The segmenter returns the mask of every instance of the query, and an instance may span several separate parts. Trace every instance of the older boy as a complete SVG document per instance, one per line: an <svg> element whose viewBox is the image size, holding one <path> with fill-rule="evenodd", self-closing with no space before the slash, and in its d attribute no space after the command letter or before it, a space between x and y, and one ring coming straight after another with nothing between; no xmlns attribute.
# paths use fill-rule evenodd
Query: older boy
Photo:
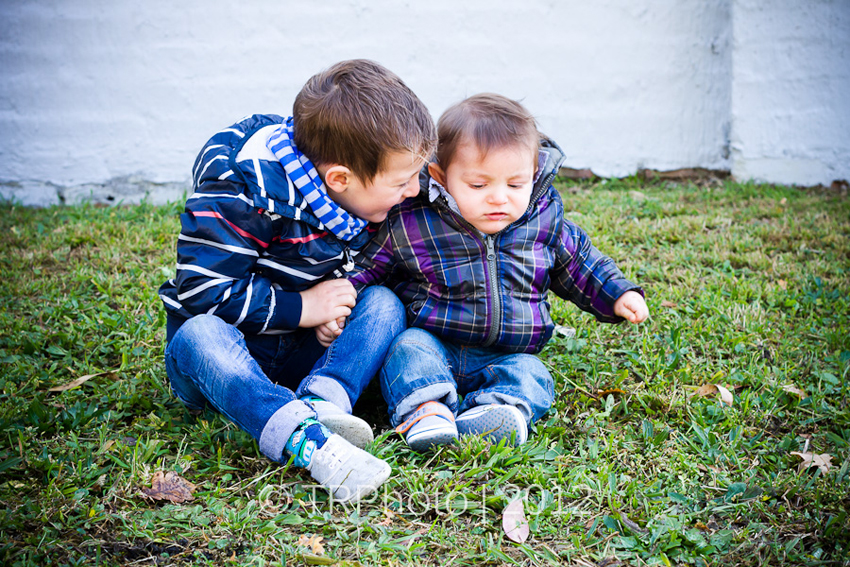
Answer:
<svg viewBox="0 0 850 567"><path fill-rule="evenodd" d="M274 461L287 462L291 457L339 500L355 500L375 489L389 476L390 466L359 448L373 439L370 426L350 413L354 403L380 367L390 343L404 327L403 307L389 290L376 287L357 296L352 284L338 277L373 237L368 223L381 223L393 206L418 193L417 174L436 142L434 124L425 106L396 75L372 61L344 61L311 78L296 97L291 118L268 115L252 115L213 136L200 152L194 167L194 193L188 198L178 239L176 277L164 283L159 292L167 310L166 367L173 392L190 408L214 407L258 440L260 451Z"/></svg>

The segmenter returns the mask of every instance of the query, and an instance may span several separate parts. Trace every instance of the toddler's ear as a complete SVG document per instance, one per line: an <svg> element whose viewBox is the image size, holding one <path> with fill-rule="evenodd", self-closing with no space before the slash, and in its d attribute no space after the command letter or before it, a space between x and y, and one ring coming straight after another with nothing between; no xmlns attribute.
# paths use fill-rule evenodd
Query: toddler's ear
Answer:
<svg viewBox="0 0 850 567"><path fill-rule="evenodd" d="M349 168L339 164L335 164L326 168L324 172L324 183L329 190L339 193L343 192L348 188L352 175L353 175Z"/></svg>
<svg viewBox="0 0 850 567"><path fill-rule="evenodd" d="M428 170L431 177L444 187L446 186L446 178L444 170L436 163L428 163Z"/></svg>

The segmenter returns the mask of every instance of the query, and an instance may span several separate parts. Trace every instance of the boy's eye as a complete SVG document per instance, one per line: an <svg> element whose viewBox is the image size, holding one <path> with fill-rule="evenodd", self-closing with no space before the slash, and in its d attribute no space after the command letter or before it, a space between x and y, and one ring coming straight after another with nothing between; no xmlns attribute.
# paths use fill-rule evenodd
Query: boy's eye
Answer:
<svg viewBox="0 0 850 567"><path fill-rule="evenodd" d="M470 187L474 189L480 189L484 187L484 184L469 184Z"/></svg>
<svg viewBox="0 0 850 567"><path fill-rule="evenodd" d="M522 189L524 186L524 184L509 184L509 188L514 189Z"/></svg>

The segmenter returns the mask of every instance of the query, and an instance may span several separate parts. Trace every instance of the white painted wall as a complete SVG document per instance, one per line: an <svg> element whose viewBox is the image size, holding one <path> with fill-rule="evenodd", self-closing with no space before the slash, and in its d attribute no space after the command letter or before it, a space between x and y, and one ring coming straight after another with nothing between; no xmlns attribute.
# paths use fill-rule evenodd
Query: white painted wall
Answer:
<svg viewBox="0 0 850 567"><path fill-rule="evenodd" d="M754 178L769 182L804 185L825 184L837 179L850 180L850 0L734 0L732 128L732 174L741 179Z"/></svg>
<svg viewBox="0 0 850 567"><path fill-rule="evenodd" d="M666 170L682 167L730 168L730 131L735 133L735 172L762 176L778 170L772 161L754 169L752 164L798 154L817 164L806 179L850 178L846 157L850 147L847 103L836 94L847 93L847 26L850 1L772 2L759 13L759 0L602 0L591 3L574 0L489 0L409 2L394 0L283 0L118 2L103 0L3 0L0 13L0 196L31 205L86 199L137 201L147 192L154 203L177 198L189 187L189 172L196 153L211 133L252 112L290 113L292 99L309 76L336 61L357 56L375 59L401 75L437 117L448 105L470 94L490 90L523 100L546 131L566 149L568 167L589 168L603 176L625 176L642 167ZM805 77L823 86L796 90L793 97L766 96L762 84L783 84L788 73L811 63L798 51L816 52L823 62ZM762 67L764 49L790 52L781 74ZM796 4L806 4L810 22L796 32L776 35L797 13ZM803 98L809 120L798 118L784 130L764 115L793 116ZM808 124L808 138L795 135L801 123ZM755 69L764 74L749 83Z"/></svg>

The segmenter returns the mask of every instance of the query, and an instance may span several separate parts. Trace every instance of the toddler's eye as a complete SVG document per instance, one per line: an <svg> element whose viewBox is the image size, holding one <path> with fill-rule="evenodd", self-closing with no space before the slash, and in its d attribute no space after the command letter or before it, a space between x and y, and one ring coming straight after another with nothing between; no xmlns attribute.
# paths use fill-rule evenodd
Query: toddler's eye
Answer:
<svg viewBox="0 0 850 567"><path fill-rule="evenodd" d="M474 189L480 189L484 187L484 184L470 184L469 186Z"/></svg>

